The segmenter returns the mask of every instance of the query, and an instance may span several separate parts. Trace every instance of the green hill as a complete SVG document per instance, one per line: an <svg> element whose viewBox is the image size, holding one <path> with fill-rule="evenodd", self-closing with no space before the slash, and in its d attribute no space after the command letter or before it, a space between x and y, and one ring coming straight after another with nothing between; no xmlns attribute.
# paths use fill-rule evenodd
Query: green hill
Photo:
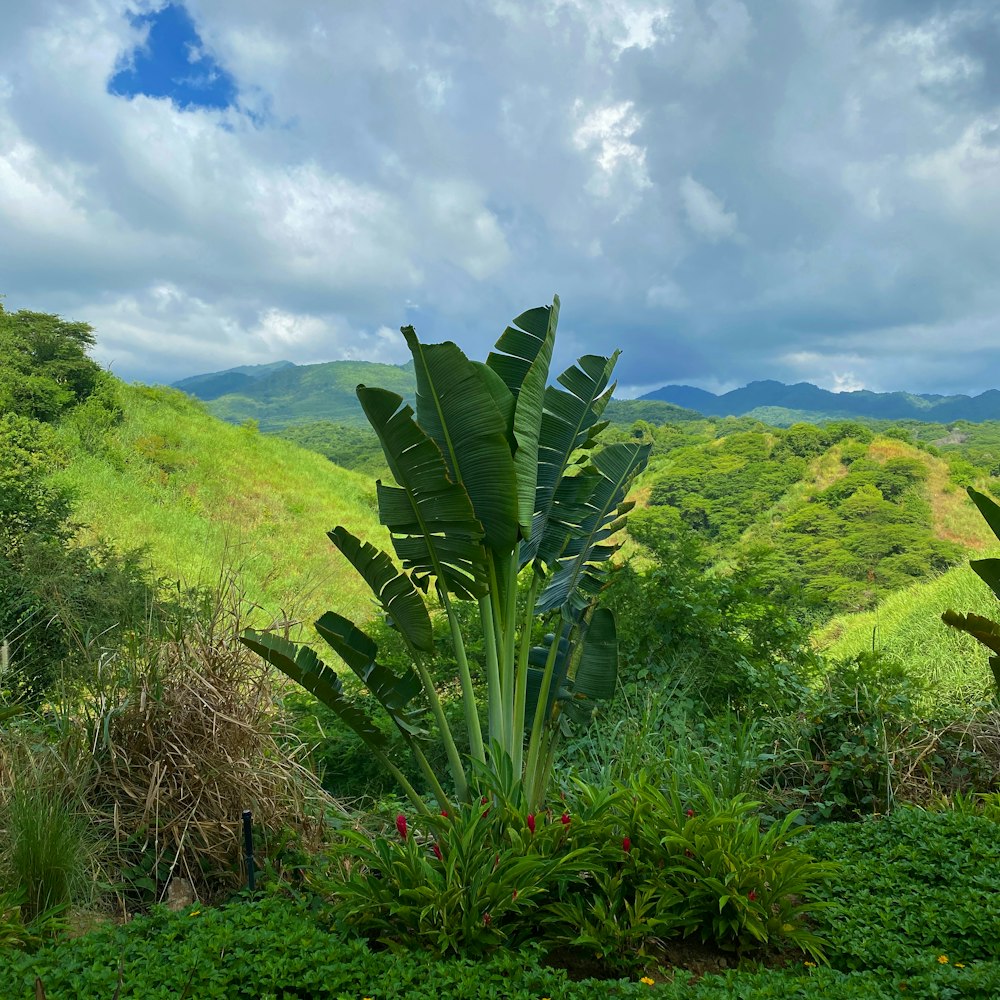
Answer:
<svg viewBox="0 0 1000 1000"><path fill-rule="evenodd" d="M69 461L56 477L76 494L76 519L89 526L84 537L101 536L119 547L147 546L156 574L188 584L216 585L222 571L232 573L249 601L260 606L261 618L307 617L329 608L351 616L368 616L371 602L364 584L329 543L324 533L342 522L360 535L387 544L374 512L374 489L370 479L336 466L320 455L248 427L236 427L214 418L201 403L176 390L114 384L121 421L98 430L86 405L57 428Z"/></svg>
<svg viewBox="0 0 1000 1000"><path fill-rule="evenodd" d="M239 391L215 396L207 403L210 413L230 423L242 423L249 419L256 420L262 430L277 430L291 425L319 421L365 424L365 420L355 394L356 385L362 384L381 386L412 400L415 390L415 380L411 364L399 366L360 361L334 361L321 364L283 367L264 376L253 378L236 373L241 380ZM185 389L199 397L203 389L197 381L186 380ZM218 382L209 382L212 394Z"/></svg>
<svg viewBox="0 0 1000 1000"><path fill-rule="evenodd" d="M993 618L1000 616L1000 605L989 589L967 565L961 565L931 580L917 582L905 589L886 596L872 611L836 617L814 635L814 643L819 650L834 658L849 657L861 651L874 649L906 667L909 674L928 681L933 699L971 703L989 695L993 680L987 661L988 652L970 636L948 627L941 620L941 612L950 608L963 613L973 612Z"/></svg>

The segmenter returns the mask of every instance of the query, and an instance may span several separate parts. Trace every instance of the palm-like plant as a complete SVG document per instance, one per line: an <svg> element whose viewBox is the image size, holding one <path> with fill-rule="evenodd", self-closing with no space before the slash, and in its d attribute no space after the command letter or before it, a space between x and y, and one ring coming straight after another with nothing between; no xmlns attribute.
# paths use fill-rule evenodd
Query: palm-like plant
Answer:
<svg viewBox="0 0 1000 1000"><path fill-rule="evenodd" d="M411 326L402 329L415 361L416 414L401 396L383 389L358 386L357 396L381 444L396 485L377 484L380 520L389 529L397 560L338 526L328 536L366 581L411 653L413 668L399 675L378 662L377 644L359 627L331 610L316 622L317 631L369 688L409 746L443 809L449 798L423 752L420 694L433 715L448 758L456 796L467 802L471 766L509 767L522 778L529 808L543 799L562 719L589 715L594 702L613 695L617 672L617 643L612 612L595 607L605 563L616 548L610 538L625 524L628 486L648 460L649 445L616 442L599 449L600 418L615 386L609 382L617 357L585 356L548 385L559 307L558 297L551 305L524 312L505 330L485 363L470 361L454 343L421 344ZM274 634L248 631L242 641L317 696L365 741L421 811L427 806L386 753L386 736L344 693L338 677L308 646L297 646ZM432 586L448 625L460 682L471 761L463 761L428 668L434 651L427 596ZM488 732L484 735L456 601L476 601L484 642ZM532 624L539 615L557 620L544 646L532 646ZM522 575L527 595L519 603Z"/></svg>

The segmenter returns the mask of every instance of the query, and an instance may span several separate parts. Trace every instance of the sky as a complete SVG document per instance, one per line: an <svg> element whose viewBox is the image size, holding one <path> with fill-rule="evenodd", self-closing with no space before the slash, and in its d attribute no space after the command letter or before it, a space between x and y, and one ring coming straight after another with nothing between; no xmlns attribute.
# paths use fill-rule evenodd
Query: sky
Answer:
<svg viewBox="0 0 1000 1000"><path fill-rule="evenodd" d="M189 0L184 5L114 0L5 0L0 46L0 290L5 308L53 312L94 325L97 359L122 378L165 383L196 373L285 359L303 364L349 357L397 363L408 358L398 327L411 322L425 341L452 339L480 360L512 317L559 294L562 303L556 364L622 347L618 376L622 396L677 382L721 391L764 377L841 389L977 392L1000 386L1000 7L994 0L374 0L356 4L323 0Z"/></svg>

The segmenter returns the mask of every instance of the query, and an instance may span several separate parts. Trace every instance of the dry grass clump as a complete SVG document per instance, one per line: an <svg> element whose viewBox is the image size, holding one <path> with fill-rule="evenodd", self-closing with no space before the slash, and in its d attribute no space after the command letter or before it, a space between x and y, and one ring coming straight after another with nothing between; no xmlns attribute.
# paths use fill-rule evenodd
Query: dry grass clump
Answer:
<svg viewBox="0 0 1000 1000"><path fill-rule="evenodd" d="M275 733L274 682L266 664L236 642L237 627L224 634L214 626L193 626L178 640L161 643L138 658L115 659L101 665L87 727L96 770L88 796L94 820L112 833L124 866L138 854L157 882L158 899L165 895L168 877L183 876L202 892L238 885L241 879L241 816L244 809L253 810L254 825L270 832L290 832L305 847L316 846L321 837L323 811L334 804L312 773Z"/></svg>
<svg viewBox="0 0 1000 1000"><path fill-rule="evenodd" d="M927 807L955 795L996 788L1000 783L1000 714L996 710L938 728L913 724L889 755L889 769L895 775L894 790L896 801ZM971 782L967 773L971 764L977 773Z"/></svg>

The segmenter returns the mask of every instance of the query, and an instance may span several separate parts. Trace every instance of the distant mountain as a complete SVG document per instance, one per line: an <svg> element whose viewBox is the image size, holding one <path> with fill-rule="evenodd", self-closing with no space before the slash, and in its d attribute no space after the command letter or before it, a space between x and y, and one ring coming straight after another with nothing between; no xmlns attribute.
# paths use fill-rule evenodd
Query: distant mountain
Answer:
<svg viewBox="0 0 1000 1000"><path fill-rule="evenodd" d="M344 360L311 365L295 365L289 362L278 362L273 365L249 366L184 379L173 385L207 402L210 413L235 424L254 418L263 430L279 430L288 426L316 421L332 421L362 424L366 422L354 391L359 383L393 390L412 402L415 392L415 379L412 362L399 366L369 362Z"/></svg>
<svg viewBox="0 0 1000 1000"><path fill-rule="evenodd" d="M642 396L641 400L659 400L692 409L709 416L741 416L756 411L779 409L803 414L801 419L814 419L818 416L838 418L857 417L896 420L909 419L945 423L961 419L975 422L1000 419L1000 390L989 390L975 397L965 395L915 394L903 392L879 393L867 390L832 392L808 383L785 384L774 380L762 380L720 395L686 385L668 385Z"/></svg>
<svg viewBox="0 0 1000 1000"><path fill-rule="evenodd" d="M275 363L247 366L240 366L219 372L195 375L172 383L174 387L205 401L213 400L225 394L241 392L256 381L268 377L278 371L295 366L291 361L280 361Z"/></svg>

